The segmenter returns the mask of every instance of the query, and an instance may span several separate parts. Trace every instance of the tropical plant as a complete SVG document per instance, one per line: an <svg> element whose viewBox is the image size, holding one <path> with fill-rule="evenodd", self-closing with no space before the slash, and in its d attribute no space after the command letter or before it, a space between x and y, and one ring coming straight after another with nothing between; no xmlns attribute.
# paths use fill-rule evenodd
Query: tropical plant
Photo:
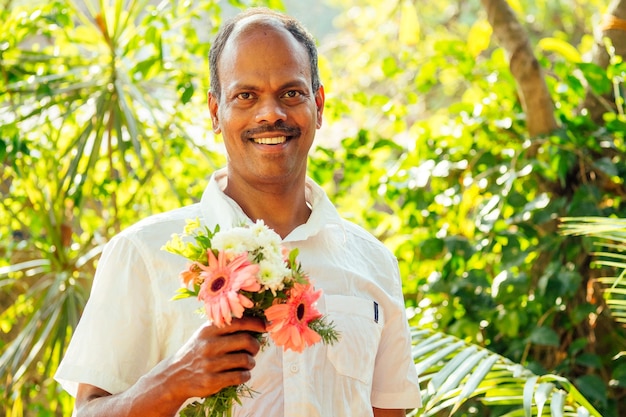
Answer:
<svg viewBox="0 0 626 417"><path fill-rule="evenodd" d="M208 174L225 160L222 154L208 140L199 113L204 97L196 91L206 91L207 55L209 30L197 24L202 16L219 16L216 2L183 3L164 1L156 5L147 0L111 1L60 1L29 5L17 5L1 10L0 71L3 87L0 93L0 156L2 161L0 216L8 221L0 226L2 262L0 269L2 297L1 329L9 338L2 338L0 364L3 400L9 413L19 413L26 398L43 389L50 389L48 409L60 415L68 406L56 400L59 389L50 379L81 313L89 290L94 264L103 244L139 213L144 215L190 202Z"/></svg>
<svg viewBox="0 0 626 417"><path fill-rule="evenodd" d="M413 334L413 353L423 386L422 395L423 407L410 413L411 416L436 416L443 415L518 416L541 415L564 416L590 416L601 417L598 413L572 383L560 376L550 374L539 376L506 358L452 336L425 330L414 329Z"/></svg>
<svg viewBox="0 0 626 417"><path fill-rule="evenodd" d="M341 33L348 38L334 40L330 63L340 63L342 78L363 81L361 90L345 83L329 85L340 89L339 97L351 105L332 104L339 114L346 106L358 119L338 148L318 150L314 175L324 182L346 213L376 233L398 256L407 300L414 312L413 323L462 338L521 363L539 375L554 373L568 377L604 416L618 416L625 406L623 356L616 356L616 348L624 345L625 332L603 308L588 254L578 241L558 234L559 219L568 216L625 216L626 176L623 95L624 63L617 51L624 45L615 24L624 11L624 2L574 2L566 8L554 4L546 9L534 2L509 2L517 13L492 14L493 10L480 11L478 1L419 8L415 37L401 35L403 16L415 2L389 2L377 9L371 1L337 20L351 30ZM552 104L548 106L528 105L533 97L511 65L534 68ZM605 67L589 59L594 43L593 31L613 36L614 47L599 39L608 57ZM608 104L599 120L593 119L582 104L589 94ZM551 121L530 135L527 111L539 112L533 120ZM488 39L499 30L498 39L506 39L501 48ZM523 12L527 15L523 25L510 21ZM501 30L509 27L523 30L512 36ZM364 41L354 48L353 31ZM487 2L498 10L505 1ZM331 172L316 172L321 167L332 167ZM561 10L550 14L551 6ZM366 94L368 84L374 92Z"/></svg>
<svg viewBox="0 0 626 417"><path fill-rule="evenodd" d="M611 317L623 325L626 324L626 220L622 219L598 217L574 217L574 218L562 218L561 231L564 235L573 236L587 236L594 240L591 252L595 259L594 264L606 271L612 271L616 275L602 276L596 279L603 287L603 297L611 313ZM592 250L595 246L598 250ZM626 354L624 350L620 354Z"/></svg>

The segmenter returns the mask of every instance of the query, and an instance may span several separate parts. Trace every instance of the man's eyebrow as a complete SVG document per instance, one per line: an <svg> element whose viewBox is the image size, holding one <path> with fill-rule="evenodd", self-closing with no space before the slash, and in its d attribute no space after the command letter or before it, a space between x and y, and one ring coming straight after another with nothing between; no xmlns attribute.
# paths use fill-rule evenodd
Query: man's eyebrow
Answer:
<svg viewBox="0 0 626 417"><path fill-rule="evenodd" d="M227 91L256 91L260 89L254 85L250 84L238 83L233 83L232 85L228 86Z"/></svg>
<svg viewBox="0 0 626 417"><path fill-rule="evenodd" d="M249 91L254 92L262 90L257 86L253 84L243 83L237 83L237 82L227 87L226 92L232 92ZM310 83L304 80L295 79L285 83L278 87L278 91L280 91L291 88L301 88L305 87L310 86Z"/></svg>
<svg viewBox="0 0 626 417"><path fill-rule="evenodd" d="M311 84L310 83L303 80L296 79L291 81L287 82L278 89L282 90L295 87L302 88L303 86L307 86Z"/></svg>

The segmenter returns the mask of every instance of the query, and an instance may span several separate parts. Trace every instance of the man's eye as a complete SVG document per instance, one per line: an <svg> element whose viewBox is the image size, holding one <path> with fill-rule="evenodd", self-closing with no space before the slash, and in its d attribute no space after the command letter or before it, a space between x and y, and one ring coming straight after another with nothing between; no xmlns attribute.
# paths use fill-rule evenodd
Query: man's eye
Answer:
<svg viewBox="0 0 626 417"><path fill-rule="evenodd" d="M294 90L290 90L284 94L284 97L289 98L295 98L301 96L301 93L298 91Z"/></svg>
<svg viewBox="0 0 626 417"><path fill-rule="evenodd" d="M252 94L248 92L245 92L237 94L236 98L240 99L241 100L248 100L252 98Z"/></svg>

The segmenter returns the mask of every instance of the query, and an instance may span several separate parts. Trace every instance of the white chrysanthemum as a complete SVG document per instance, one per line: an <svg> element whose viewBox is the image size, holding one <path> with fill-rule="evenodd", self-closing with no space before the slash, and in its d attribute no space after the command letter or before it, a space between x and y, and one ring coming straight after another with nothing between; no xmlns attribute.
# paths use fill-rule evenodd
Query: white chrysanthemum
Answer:
<svg viewBox="0 0 626 417"><path fill-rule="evenodd" d="M256 223L245 229L248 234L247 236L239 235L240 238L245 239L244 248L250 253L251 257L258 260L263 259L271 259L281 254L281 238L276 232L266 226L262 220L257 220Z"/></svg>
<svg viewBox="0 0 626 417"><path fill-rule="evenodd" d="M280 258L282 257L281 244L282 243L280 238L277 234L273 233L271 234L264 234L257 237L256 242L257 246L262 249L265 257L268 258L276 257Z"/></svg>
<svg viewBox="0 0 626 417"><path fill-rule="evenodd" d="M219 232L215 234L211 240L211 246L219 251L224 251L228 253L239 254L244 252L248 252L253 249L250 246L252 239L252 234L248 228L241 227L237 227L232 229Z"/></svg>
<svg viewBox="0 0 626 417"><path fill-rule="evenodd" d="M264 222L262 219L259 219L250 228L251 232L256 236L260 236L261 235L269 232L274 233Z"/></svg>
<svg viewBox="0 0 626 417"><path fill-rule="evenodd" d="M281 291L284 287L284 282L286 277L290 276L290 269L283 263L285 262L278 263L266 260L262 260L259 264L259 281L264 288L270 290L275 295L277 291Z"/></svg>
<svg viewBox="0 0 626 417"><path fill-rule="evenodd" d="M262 255L262 259L268 260L270 262L283 263L284 261L282 254L280 242L264 242L259 245Z"/></svg>

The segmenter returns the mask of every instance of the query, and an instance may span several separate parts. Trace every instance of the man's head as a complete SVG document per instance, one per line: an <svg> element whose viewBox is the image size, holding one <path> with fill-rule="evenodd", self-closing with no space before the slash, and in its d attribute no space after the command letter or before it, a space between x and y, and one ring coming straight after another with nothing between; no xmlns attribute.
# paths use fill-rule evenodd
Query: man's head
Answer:
<svg viewBox="0 0 626 417"><path fill-rule="evenodd" d="M273 20L291 33L296 40L304 47L307 52L310 63L312 92L316 92L321 85L318 66L318 60L317 49L314 38L302 25L299 21L291 17L267 8L252 8L241 13L225 23L220 29L211 47L209 55L210 75L210 86L211 92L215 97L220 98L222 88L218 71L219 63L223 51L226 44L236 27L242 22L248 20L256 19L260 21L265 20Z"/></svg>
<svg viewBox="0 0 626 417"><path fill-rule="evenodd" d="M229 188L237 186L258 189L271 186L275 190L287 190L294 186L304 186L308 154L317 130L321 127L324 102L324 89L317 74L317 56L312 39L297 22L292 19L265 9L254 9L237 17L220 32L211 52L213 83L219 83L209 91L208 102L214 133L222 134L229 162Z"/></svg>

